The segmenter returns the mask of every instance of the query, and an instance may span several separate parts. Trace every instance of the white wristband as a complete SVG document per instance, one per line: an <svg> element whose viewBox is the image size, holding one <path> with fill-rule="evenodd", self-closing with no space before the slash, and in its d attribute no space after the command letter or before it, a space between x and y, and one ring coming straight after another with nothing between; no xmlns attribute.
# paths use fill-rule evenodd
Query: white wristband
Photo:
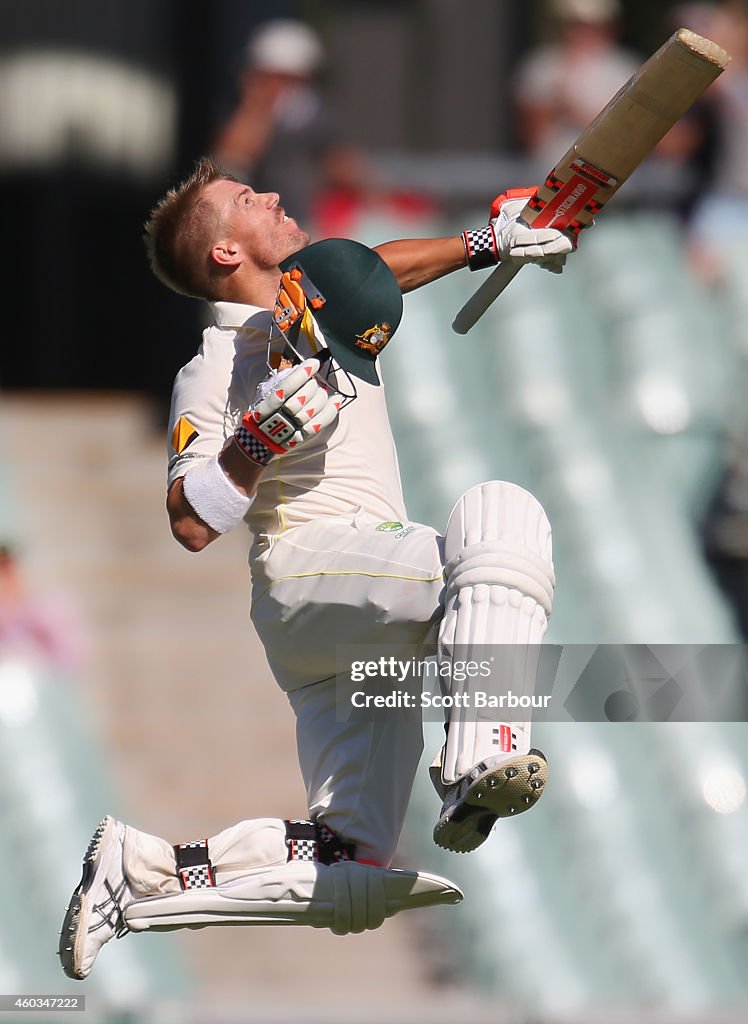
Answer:
<svg viewBox="0 0 748 1024"><path fill-rule="evenodd" d="M218 461L218 455L190 469L184 477L183 492L187 501L203 522L220 534L227 533L245 517L255 497L249 498L239 492L224 472Z"/></svg>

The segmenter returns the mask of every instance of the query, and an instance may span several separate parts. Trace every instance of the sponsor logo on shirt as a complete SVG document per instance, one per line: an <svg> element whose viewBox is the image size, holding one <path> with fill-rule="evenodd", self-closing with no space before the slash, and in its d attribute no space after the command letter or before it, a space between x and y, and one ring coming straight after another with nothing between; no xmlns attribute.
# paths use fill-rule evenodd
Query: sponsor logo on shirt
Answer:
<svg viewBox="0 0 748 1024"><path fill-rule="evenodd" d="M385 532L393 534L395 539L400 539L406 537L415 530L415 526L411 525L405 526L399 521L387 521L379 524L375 529L379 532Z"/></svg>
<svg viewBox="0 0 748 1024"><path fill-rule="evenodd" d="M175 424L172 434L172 448L180 455L199 435L197 429L188 421L186 417L181 416Z"/></svg>

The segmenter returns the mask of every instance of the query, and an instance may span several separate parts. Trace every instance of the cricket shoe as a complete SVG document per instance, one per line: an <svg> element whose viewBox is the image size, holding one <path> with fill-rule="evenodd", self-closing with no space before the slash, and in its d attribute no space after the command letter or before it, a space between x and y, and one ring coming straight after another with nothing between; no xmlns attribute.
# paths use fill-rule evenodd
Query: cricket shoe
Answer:
<svg viewBox="0 0 748 1024"><path fill-rule="evenodd" d="M127 826L107 815L95 831L84 856L81 881L73 893L65 915L60 936L59 955L64 972L70 978L82 980L89 975L100 948L113 937L120 937L128 931L123 912L133 898L123 866L123 846Z"/></svg>
<svg viewBox="0 0 748 1024"><path fill-rule="evenodd" d="M446 788L440 816L433 833L434 843L447 850L460 853L473 851L486 840L498 818L514 816L532 807L542 795L547 778L547 762L542 752L532 748L528 753L497 762L492 759L479 763L467 774Z"/></svg>

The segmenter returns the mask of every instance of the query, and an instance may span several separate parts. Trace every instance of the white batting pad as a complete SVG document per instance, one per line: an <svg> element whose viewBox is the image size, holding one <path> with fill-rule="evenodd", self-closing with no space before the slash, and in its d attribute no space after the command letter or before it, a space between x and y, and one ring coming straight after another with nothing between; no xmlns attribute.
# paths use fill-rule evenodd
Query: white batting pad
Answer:
<svg viewBox="0 0 748 1024"><path fill-rule="evenodd" d="M208 846L217 884L228 883L245 876L248 871L255 871L285 863L287 856L285 820L273 818L243 820L227 828L208 840Z"/></svg>
<svg viewBox="0 0 748 1024"><path fill-rule="evenodd" d="M256 870L285 863L287 857L285 821L279 819L264 818L240 821L209 839L209 848L217 883L227 882ZM164 840L127 825L123 847L123 863L130 886L135 896L179 894L183 891L176 872L176 864L173 846Z"/></svg>
<svg viewBox="0 0 748 1024"><path fill-rule="evenodd" d="M181 894L135 901L125 909L125 920L130 931L163 930L211 925L305 925L330 928L336 934L356 933L379 927L385 919L402 910L461 901L462 893L454 884L439 876L427 873L380 868L353 862L342 862L327 866L314 862L294 861L280 866L262 869L240 879L209 889L189 890Z"/></svg>
<svg viewBox="0 0 748 1024"><path fill-rule="evenodd" d="M173 846L165 840L125 825L122 855L122 862L126 878L134 896L147 896L181 892L181 886L177 877Z"/></svg>
<svg viewBox="0 0 748 1024"><path fill-rule="evenodd" d="M502 692L510 690L517 696L533 696L540 646L551 610L554 584L550 526L542 506L530 493L511 483L492 481L475 486L460 498L450 516L445 539L446 608L440 627L438 646L439 662L451 666L446 686L451 695L477 689L475 677L461 681L455 667L463 659L478 661L495 654L494 669L500 664ZM526 753L530 746L530 722L497 722L494 711L488 709L482 714L494 716L483 719L475 708L457 706L448 710L448 734L442 758L442 781L449 785L485 759ZM486 649L507 645L500 653Z"/></svg>

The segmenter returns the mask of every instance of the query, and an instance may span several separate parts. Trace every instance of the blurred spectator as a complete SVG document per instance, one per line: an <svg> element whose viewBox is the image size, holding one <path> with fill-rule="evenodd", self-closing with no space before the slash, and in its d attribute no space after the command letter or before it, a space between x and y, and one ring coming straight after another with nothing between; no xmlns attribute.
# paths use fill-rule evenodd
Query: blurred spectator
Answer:
<svg viewBox="0 0 748 1024"><path fill-rule="evenodd" d="M552 167L594 117L640 66L641 59L617 43L620 9L618 0L550 0L550 11L557 23L558 37L556 41L531 51L519 65L514 82L515 99L519 115L520 141L527 154L537 159L542 168Z"/></svg>
<svg viewBox="0 0 748 1024"><path fill-rule="evenodd" d="M315 78L324 61L323 47L316 33L305 23L288 19L279 19L263 23L250 38L246 48L246 63L240 77L240 96L238 105L220 131L212 148L214 157L223 168L258 191L278 191L284 208L300 223L313 228L316 201L323 190L341 191L356 196L371 187L372 173L361 151L344 140L316 85Z"/></svg>
<svg viewBox="0 0 748 1024"><path fill-rule="evenodd" d="M748 643L748 432L744 431L742 435L736 438L723 482L709 512L704 530L706 556L719 584L732 604L743 637Z"/></svg>
<svg viewBox="0 0 748 1024"><path fill-rule="evenodd" d="M748 219L748 11L744 2L729 2L718 6L696 5L700 18L698 31L724 46L732 57L730 65L705 95L716 122L716 140L711 185L696 205L690 227L691 254L695 270L708 281L719 279L724 266L724 259L731 260L744 249L744 237Z"/></svg>
<svg viewBox="0 0 748 1024"><path fill-rule="evenodd" d="M671 206L684 222L689 221L695 208L712 180L717 146L717 126L713 98L715 94L711 88L686 113L667 134L655 151L657 160L663 169L670 168L671 179L678 188ZM700 35L712 38L713 4L698 2L690 2L677 5L668 12L663 25L663 36L669 36L680 28L687 28Z"/></svg>
<svg viewBox="0 0 748 1024"><path fill-rule="evenodd" d="M40 661L62 672L69 672L79 668L83 659L84 645L80 624L68 601L60 596L48 593L36 593L30 590L24 579L17 554L11 546L1 542L0 547L0 659L19 656Z"/></svg>
<svg viewBox="0 0 748 1024"><path fill-rule="evenodd" d="M712 183L697 205L690 226L690 252L693 267L701 277L711 283L719 282L731 313L731 329L740 358L740 367L736 371L736 394L739 410L746 409L742 396L746 367L744 334L745 272L748 267L745 256L745 235L748 219L748 7L745 2L729 2L719 5L698 5L702 19L697 30L724 46L732 56L731 64L706 94L716 119L717 137ZM705 543L708 560L719 582L733 605L744 638L748 641L748 427L744 414L734 427L725 474L705 527Z"/></svg>

